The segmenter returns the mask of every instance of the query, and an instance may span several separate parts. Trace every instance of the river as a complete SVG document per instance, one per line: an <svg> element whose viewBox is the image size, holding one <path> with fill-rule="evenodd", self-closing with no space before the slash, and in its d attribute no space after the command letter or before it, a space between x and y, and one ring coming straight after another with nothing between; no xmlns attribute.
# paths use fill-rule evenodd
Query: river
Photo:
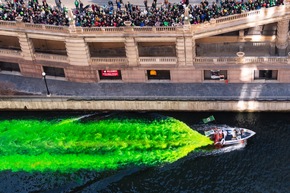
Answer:
<svg viewBox="0 0 290 193"><path fill-rule="evenodd" d="M0 172L0 192L116 192L219 192L229 192L233 193L250 192L255 192L259 193L272 192L282 193L290 192L290 143L289 139L290 133L290 113L244 113L222 112L205 113L187 112L157 112L160 114L173 117L184 122L193 129L199 129L201 125L200 120L213 114L216 120L213 124L226 124L230 126L244 127L255 131L256 135L250 139L245 147L239 147L196 153L191 153L185 157L171 164L166 164L153 167L140 167L132 166L118 171L96 172L80 171L72 173L42 172L32 172L34 173L4 171ZM73 116L78 117L92 112L0 112L0 120L23 119L38 119L43 120L60 119Z"/></svg>

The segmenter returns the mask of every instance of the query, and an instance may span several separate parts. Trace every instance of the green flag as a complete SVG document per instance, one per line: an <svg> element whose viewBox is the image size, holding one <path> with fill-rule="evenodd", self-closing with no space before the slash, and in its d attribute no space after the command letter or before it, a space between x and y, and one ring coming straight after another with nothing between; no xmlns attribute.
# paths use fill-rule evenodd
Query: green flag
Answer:
<svg viewBox="0 0 290 193"><path fill-rule="evenodd" d="M203 123L208 123L215 120L214 116L212 114L210 117L206 118L203 119Z"/></svg>

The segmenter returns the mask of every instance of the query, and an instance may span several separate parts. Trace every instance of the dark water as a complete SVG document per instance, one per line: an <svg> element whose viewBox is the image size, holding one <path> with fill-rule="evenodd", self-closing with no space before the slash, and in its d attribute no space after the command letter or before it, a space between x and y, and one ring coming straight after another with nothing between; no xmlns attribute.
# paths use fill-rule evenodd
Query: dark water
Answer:
<svg viewBox="0 0 290 193"><path fill-rule="evenodd" d="M215 113L171 112L159 112L160 114L171 116L184 122L194 129L198 129L200 120L211 115L215 116L216 120L215 124L226 124L231 126L244 127L255 131L256 135L248 141L247 147L241 148L236 148L225 150L215 150L204 153L192 153L184 158L173 163L149 168L131 167L122 170L105 172L100 173L96 172L80 171L76 173L67 174L53 173L49 172L43 173L29 173L21 172L13 173L9 171L0 172L0 192L102 192L194 192L228 192L232 193L253 192L262 193L269 192L286 193L290 192L290 113L238 113L226 112ZM0 120L11 119L35 118L44 119L52 119L83 115L88 112L16 112L0 112Z"/></svg>

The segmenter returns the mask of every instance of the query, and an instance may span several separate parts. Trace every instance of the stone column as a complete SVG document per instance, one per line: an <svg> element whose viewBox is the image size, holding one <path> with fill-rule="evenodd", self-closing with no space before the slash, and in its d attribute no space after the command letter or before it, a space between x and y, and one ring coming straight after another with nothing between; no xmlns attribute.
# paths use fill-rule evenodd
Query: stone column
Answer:
<svg viewBox="0 0 290 193"><path fill-rule="evenodd" d="M28 38L26 33L19 32L18 35L20 46L21 47L22 55L25 60L29 60L30 61L34 60L34 49L32 41Z"/></svg>
<svg viewBox="0 0 290 193"><path fill-rule="evenodd" d="M288 45L288 35L289 23L289 19L286 19L279 21L277 27L276 45L279 57L280 56L287 56L286 49Z"/></svg>
<svg viewBox="0 0 290 193"><path fill-rule="evenodd" d="M179 67L180 66L184 66L186 62L185 59L185 42L184 37L177 37L176 42L176 53Z"/></svg>
<svg viewBox="0 0 290 193"><path fill-rule="evenodd" d="M192 53L193 51L192 55L193 53L193 58L197 57L196 56L196 43L194 37L192 40Z"/></svg>
<svg viewBox="0 0 290 193"><path fill-rule="evenodd" d="M242 39L244 38L244 29L240 30L239 31L239 38Z"/></svg>
<svg viewBox="0 0 290 193"><path fill-rule="evenodd" d="M276 43L274 42L272 42L271 41L269 50L270 56L275 56L275 51L276 53L275 49L276 51Z"/></svg>
<svg viewBox="0 0 290 193"><path fill-rule="evenodd" d="M134 38L132 37L126 37L125 40L125 44L126 54L128 61L128 65L131 66L138 66L138 59L139 55L138 50L138 46Z"/></svg>
<svg viewBox="0 0 290 193"><path fill-rule="evenodd" d="M188 37L185 37L185 58L186 66L192 66L193 64L193 43L192 36Z"/></svg>
<svg viewBox="0 0 290 193"><path fill-rule="evenodd" d="M79 66L89 66L90 55L88 46L84 39L85 38L81 38L69 37L66 40L66 46L67 54L69 59L69 63L72 65Z"/></svg>

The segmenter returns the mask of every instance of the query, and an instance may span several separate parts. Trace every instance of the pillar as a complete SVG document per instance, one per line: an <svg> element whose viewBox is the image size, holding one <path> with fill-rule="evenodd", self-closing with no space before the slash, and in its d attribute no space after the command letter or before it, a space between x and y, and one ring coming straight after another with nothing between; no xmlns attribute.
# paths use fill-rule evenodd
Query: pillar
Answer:
<svg viewBox="0 0 290 193"><path fill-rule="evenodd" d="M27 34L25 33L20 32L18 36L21 49L23 58L30 61L34 60L34 49L32 41L28 38Z"/></svg>
<svg viewBox="0 0 290 193"><path fill-rule="evenodd" d="M177 37L176 42L176 51L178 63L179 66L184 66L186 62L185 59L186 54L185 53L185 41L183 37Z"/></svg>
<svg viewBox="0 0 290 193"><path fill-rule="evenodd" d="M275 42L272 42L271 41L269 50L270 56L275 56L276 48L276 43Z"/></svg>
<svg viewBox="0 0 290 193"><path fill-rule="evenodd" d="M66 47L70 65L81 66L88 66L89 64L90 57L89 50L87 43L84 40L84 38L80 38L68 37L66 40Z"/></svg>
<svg viewBox="0 0 290 193"><path fill-rule="evenodd" d="M193 53L191 54L193 54L193 58L197 57L196 56L196 43L194 37L192 40L192 49Z"/></svg>
<svg viewBox="0 0 290 193"><path fill-rule="evenodd" d="M284 19L284 20L279 21L277 25L277 29L276 44L277 52L279 56L285 56L287 55L286 51L288 44L288 37L289 21L288 19Z"/></svg>
<svg viewBox="0 0 290 193"><path fill-rule="evenodd" d="M138 48L137 44L134 38L132 37L126 37L125 40L125 44L126 54L128 61L128 65L131 66L137 66L138 64L138 56L139 58Z"/></svg>
<svg viewBox="0 0 290 193"><path fill-rule="evenodd" d="M244 38L244 31L245 33L244 29L240 30L239 31L239 38L242 39Z"/></svg>
<svg viewBox="0 0 290 193"><path fill-rule="evenodd" d="M185 37L185 58L186 66L192 66L193 64L193 43L192 36L188 37Z"/></svg>

